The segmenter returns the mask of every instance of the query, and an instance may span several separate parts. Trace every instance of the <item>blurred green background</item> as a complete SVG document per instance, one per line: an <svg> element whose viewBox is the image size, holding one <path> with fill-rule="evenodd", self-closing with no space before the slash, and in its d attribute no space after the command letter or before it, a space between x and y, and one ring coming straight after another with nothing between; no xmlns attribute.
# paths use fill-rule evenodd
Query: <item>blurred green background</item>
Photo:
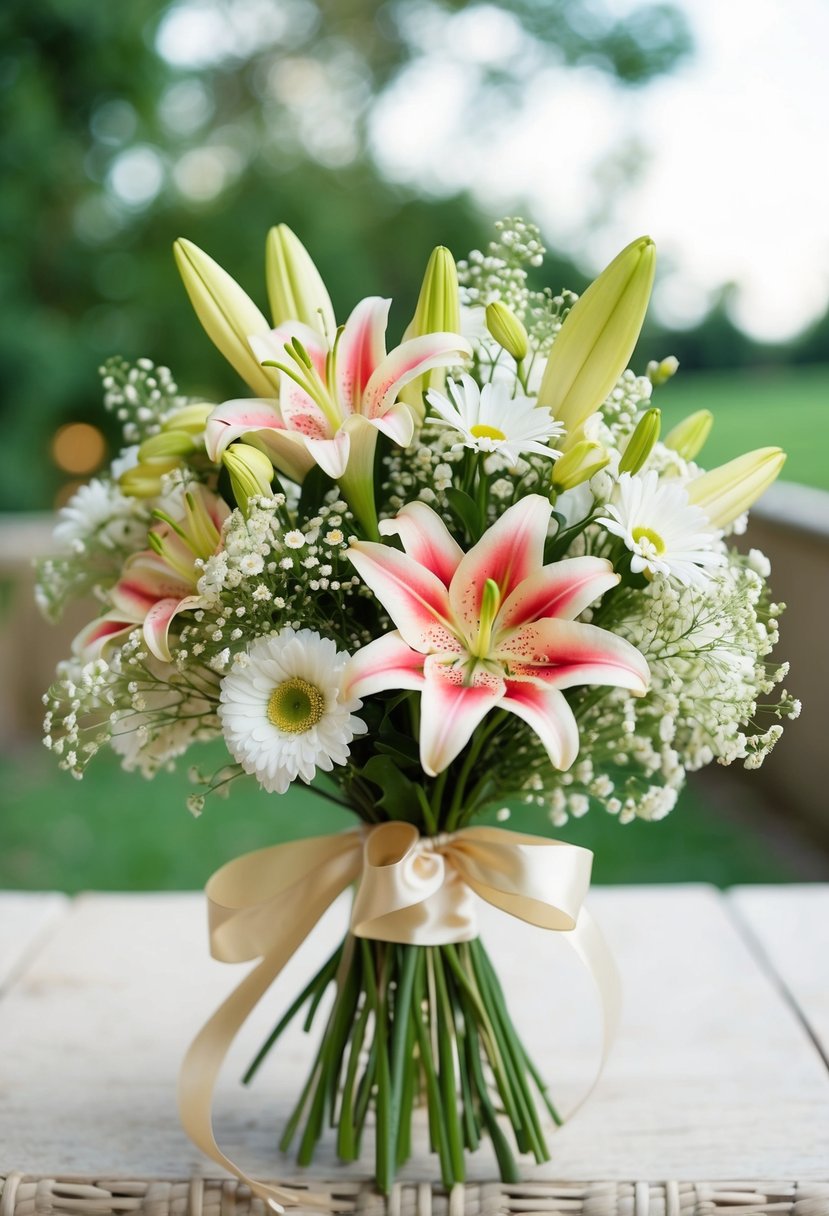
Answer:
<svg viewBox="0 0 829 1216"><path fill-rule="evenodd" d="M532 215L525 199L507 196L508 208L466 184L392 181L377 150L377 115L419 70L428 72L433 48L474 68L467 104L471 136L520 116L539 80L554 76L565 92L592 80L624 99L692 68L699 53L687 5L530 0L462 4L459 0L133 0L125 5L87 0L6 0L0 11L0 89L3 95L0 296L0 512L7 513L4 535L14 537L10 514L49 511L111 457L116 436L101 406L96 367L113 352L170 365L183 392L218 400L239 393L239 383L196 324L175 273L169 246L183 234L207 250L262 302L264 233L282 220L299 232L323 271L340 317L362 296L379 291L394 297L392 332L406 323L430 247L443 242L459 257L489 240L492 220L504 210ZM241 785L194 823L184 808L187 774L163 775L150 786L103 759L76 785L38 747L31 726L17 722L0 739L0 885L28 887L150 887L198 885L221 860L274 839L337 826L337 817L302 793L279 801ZM729 282L712 289L706 313L679 330L656 310L643 334L635 365L675 352L684 370L659 396L669 424L703 405L717 413L707 464L771 442L788 449L787 479L829 489L825 423L829 382L829 311L787 342L760 341L739 329ZM697 781L665 824L622 827L610 820L570 824L561 834L597 849L596 877L603 881L700 880L727 882L813 877L825 866L825 851L766 804L762 774L753 787ZM590 268L582 254L602 222L601 207L585 221L575 254L552 234L542 282L580 289ZM469 55L455 36L477 21L512 33L511 52ZM596 173L613 193L636 183L636 161L624 150ZM1 582L9 629L20 581L12 570ZM423 129L438 120L427 107ZM556 131L545 153L555 156Z"/></svg>

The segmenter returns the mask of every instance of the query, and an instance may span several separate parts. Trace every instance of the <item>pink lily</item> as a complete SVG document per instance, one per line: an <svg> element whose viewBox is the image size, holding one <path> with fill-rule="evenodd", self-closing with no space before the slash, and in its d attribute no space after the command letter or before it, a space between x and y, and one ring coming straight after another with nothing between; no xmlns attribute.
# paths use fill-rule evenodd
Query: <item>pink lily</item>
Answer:
<svg viewBox="0 0 829 1216"><path fill-rule="evenodd" d="M353 564L398 627L356 652L348 667L346 695L361 697L393 688L421 690L420 760L424 771L432 777L446 768L465 746L488 711L499 707L520 716L538 734L556 768L569 769L579 750L578 724L561 690L582 684L618 685L642 696L650 684L647 662L636 648L610 631L575 621L575 617L620 580L609 562L588 555L543 565L543 551L552 508L547 498L530 494L509 509L465 555L436 513L420 501L407 504L394 519L381 521L380 533L399 536L404 552L381 543L355 542L348 553Z"/></svg>
<svg viewBox="0 0 829 1216"><path fill-rule="evenodd" d="M372 484L374 452L378 433L384 433L398 445L407 446L412 440L415 419L410 407L397 399L404 386L431 369L456 365L472 354L468 341L455 333L434 333L407 340L386 354L385 339L390 301L375 296L360 301L330 344L320 333L297 321L286 322L265 336L250 336L249 343L264 367L276 367L281 372L279 402L265 398L228 401L213 411L205 427L208 456L217 461L230 442L242 438L265 451L278 468L300 481L314 462L339 483L357 515L371 532L377 531Z"/></svg>
<svg viewBox="0 0 829 1216"><path fill-rule="evenodd" d="M147 536L151 547L130 557L125 564L121 577L108 594L113 609L86 627L75 639L73 649L87 659L98 657L112 643L123 638L138 626L142 627L147 648L157 658L170 663L169 630L177 614L198 604L197 583L202 571L195 560L210 557L221 548L221 528L230 510L225 503L201 485L186 493L183 518L178 521L162 515Z"/></svg>

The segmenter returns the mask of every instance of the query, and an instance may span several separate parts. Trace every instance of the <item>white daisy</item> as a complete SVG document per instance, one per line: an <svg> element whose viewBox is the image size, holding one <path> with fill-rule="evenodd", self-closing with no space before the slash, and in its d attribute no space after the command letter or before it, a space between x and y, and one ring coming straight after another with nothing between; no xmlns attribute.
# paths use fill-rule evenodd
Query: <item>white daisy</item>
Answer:
<svg viewBox="0 0 829 1216"><path fill-rule="evenodd" d="M367 730L365 723L353 715L361 706L361 700L341 698L342 672L350 656L338 650L334 642L309 629L295 631L288 626L275 635L255 640L248 650L246 665L235 667L221 682L219 714L229 751L248 773L254 775L265 790L282 794L297 776L309 784L318 770L328 771L347 762L350 741Z"/></svg>
<svg viewBox="0 0 829 1216"><path fill-rule="evenodd" d="M684 585L705 586L706 578L702 568L721 566L726 558L717 546L722 534L711 528L704 510L689 503L686 488L674 479L660 479L656 471L650 470L640 475L622 474L615 488L612 499L604 508L606 515L595 521L622 539L632 554L631 569L638 574L671 576Z"/></svg>
<svg viewBox="0 0 829 1216"><path fill-rule="evenodd" d="M435 390L429 390L425 397L434 412L433 421L458 431L462 437L461 441L453 445L454 449L465 447L487 453L497 452L512 466L517 464L520 456L531 453L555 459L562 454L548 445L547 441L564 433L562 424L553 419L548 408L538 406L532 399L524 396L512 397L509 386L502 382L489 383L480 388L469 375L463 375L459 382L451 380L447 382L449 397Z"/></svg>

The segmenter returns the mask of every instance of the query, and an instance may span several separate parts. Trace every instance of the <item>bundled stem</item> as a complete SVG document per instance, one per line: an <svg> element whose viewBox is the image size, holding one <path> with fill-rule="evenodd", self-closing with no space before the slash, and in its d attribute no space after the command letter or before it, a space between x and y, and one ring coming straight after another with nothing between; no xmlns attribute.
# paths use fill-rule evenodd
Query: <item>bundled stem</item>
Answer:
<svg viewBox="0 0 829 1216"><path fill-rule="evenodd" d="M305 1086L283 1132L280 1147L284 1150L299 1138L298 1163L308 1165L326 1126L337 1128L337 1153L345 1163L358 1158L370 1111L374 1114L376 1180L380 1190L387 1194L412 1151L412 1124L416 1105L425 1105L431 1148L438 1155L442 1181L448 1187L465 1179L465 1151L474 1151L488 1135L505 1181L518 1180L515 1152L532 1155L538 1163L549 1159L540 1110L542 1104L556 1124L561 1121L514 1027L494 967L480 940L453 946L422 947L361 940L348 936L287 1010L249 1068L244 1080L248 1081L291 1021L306 1007L305 1030L309 1028L327 990L334 985L334 996L319 1048Z"/></svg>

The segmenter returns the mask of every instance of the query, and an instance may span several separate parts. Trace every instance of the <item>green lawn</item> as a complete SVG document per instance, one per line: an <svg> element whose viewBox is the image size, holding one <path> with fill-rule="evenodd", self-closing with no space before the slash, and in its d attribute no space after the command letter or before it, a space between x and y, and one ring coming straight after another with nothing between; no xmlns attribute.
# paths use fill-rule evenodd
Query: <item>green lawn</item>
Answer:
<svg viewBox="0 0 829 1216"><path fill-rule="evenodd" d="M238 782L228 800L209 800L203 815L195 821L184 807L189 788L186 773L162 774L151 783L119 769L114 756L101 754L81 783L58 770L50 754L33 750L0 760L0 779L4 793L0 887L39 889L171 889L200 887L213 869L236 855L280 840L342 829L350 823L346 813L302 790L280 799L263 793L250 781ZM624 827L604 813L594 813L555 832L558 837L595 849L595 877L598 882L708 881L720 884L789 880L799 877L773 843L735 823L716 805L691 789L668 819L656 824L638 822ZM540 833L552 830L542 815L520 808L511 825ZM219 762L222 753L212 745L193 759Z"/></svg>
<svg viewBox="0 0 829 1216"><path fill-rule="evenodd" d="M770 445L781 446L788 452L788 459L782 475L784 479L829 490L829 367L820 365L800 368L758 369L724 373L684 373L681 368L675 379L656 392L655 401L663 410L664 433L684 416L698 409L710 409L715 415L714 428L699 460L707 467L712 467L752 448Z"/></svg>

